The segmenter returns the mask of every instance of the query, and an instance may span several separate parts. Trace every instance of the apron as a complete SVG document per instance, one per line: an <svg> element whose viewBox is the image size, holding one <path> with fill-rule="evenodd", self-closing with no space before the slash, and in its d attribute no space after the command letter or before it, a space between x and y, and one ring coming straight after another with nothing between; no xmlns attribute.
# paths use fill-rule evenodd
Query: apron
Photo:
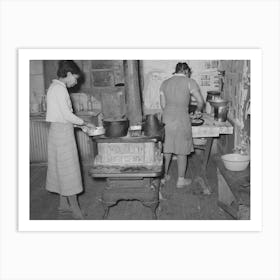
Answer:
<svg viewBox="0 0 280 280"><path fill-rule="evenodd" d="M69 123L58 123L52 122L50 125L48 137L48 165L46 185L46 189L51 192L59 193L61 195L65 196L69 196L77 194L83 191L80 167L76 143L75 141L73 124Z"/></svg>
<svg viewBox="0 0 280 280"><path fill-rule="evenodd" d="M165 124L165 134L164 153L172 153L180 155L187 155L194 151L193 144L191 123L188 111L189 102L190 98L190 90L189 79L183 76L173 76L173 77L163 82L163 84L161 88L165 96L166 101L166 105L163 112L163 121Z"/></svg>
<svg viewBox="0 0 280 280"><path fill-rule="evenodd" d="M188 112L185 107L170 106L166 106L165 110L164 108L163 120L165 124L165 134L164 153L173 153L179 155L188 155L194 151L193 144L192 134L192 130L190 118Z"/></svg>

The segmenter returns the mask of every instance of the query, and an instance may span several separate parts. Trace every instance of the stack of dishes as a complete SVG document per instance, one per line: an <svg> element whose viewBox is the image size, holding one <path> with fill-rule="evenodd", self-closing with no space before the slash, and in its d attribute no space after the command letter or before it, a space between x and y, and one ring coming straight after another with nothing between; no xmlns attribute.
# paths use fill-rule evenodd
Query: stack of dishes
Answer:
<svg viewBox="0 0 280 280"><path fill-rule="evenodd" d="M203 124L204 123L204 119L203 121L202 117L203 116L202 113L198 112L193 112L195 113L191 113L190 116L192 126L198 126Z"/></svg>

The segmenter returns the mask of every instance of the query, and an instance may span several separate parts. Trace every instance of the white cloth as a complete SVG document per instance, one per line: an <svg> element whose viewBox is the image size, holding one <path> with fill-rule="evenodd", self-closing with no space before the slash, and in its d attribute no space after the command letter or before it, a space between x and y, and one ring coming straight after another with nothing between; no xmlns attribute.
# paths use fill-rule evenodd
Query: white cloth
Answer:
<svg viewBox="0 0 280 280"><path fill-rule="evenodd" d="M73 125L70 123L51 123L48 136L48 166L46 184L46 189L51 192L55 192L65 196L69 196L77 194L83 191L80 167L77 148L75 140L74 133Z"/></svg>
<svg viewBox="0 0 280 280"><path fill-rule="evenodd" d="M47 95L47 107L46 120L47 122L70 123L78 125L82 125L84 121L80 118L73 114L73 110L71 101L65 84L58 80L53 80L53 81L48 90Z"/></svg>

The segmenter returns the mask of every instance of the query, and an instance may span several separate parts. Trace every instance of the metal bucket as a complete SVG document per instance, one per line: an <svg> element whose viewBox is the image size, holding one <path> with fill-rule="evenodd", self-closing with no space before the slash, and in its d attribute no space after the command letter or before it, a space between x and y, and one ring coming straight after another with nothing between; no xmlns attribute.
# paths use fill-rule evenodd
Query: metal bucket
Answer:
<svg viewBox="0 0 280 280"><path fill-rule="evenodd" d="M219 91L207 91L206 104L206 113L211 114L211 116L214 112L214 111L213 107L212 107L210 102L220 98L221 92Z"/></svg>
<svg viewBox="0 0 280 280"><path fill-rule="evenodd" d="M144 128L144 135L150 137L154 137L159 136L157 137L162 137L164 130L164 125L160 122L156 116L157 115L150 114L145 116L147 117L146 118L143 126Z"/></svg>
<svg viewBox="0 0 280 280"><path fill-rule="evenodd" d="M224 105L226 106L220 106L214 107L214 120L221 122L223 122L227 121L227 116L229 108L228 105Z"/></svg>

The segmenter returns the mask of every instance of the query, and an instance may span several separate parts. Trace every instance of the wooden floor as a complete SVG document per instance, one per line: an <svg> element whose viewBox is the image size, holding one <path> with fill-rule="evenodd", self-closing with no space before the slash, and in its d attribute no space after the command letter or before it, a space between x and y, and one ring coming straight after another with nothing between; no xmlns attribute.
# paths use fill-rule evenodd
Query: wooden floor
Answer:
<svg viewBox="0 0 280 280"><path fill-rule="evenodd" d="M217 206L217 183L216 168L210 158L207 172L209 184L211 185L212 191L212 195L203 195L199 184L193 180L192 186L182 189L176 189L177 169L177 161L173 160L170 167L170 172L171 178L161 190L162 197L157 211L158 219L163 220L218 220L233 219ZM45 185L47 166L37 165L30 165L30 219L35 220L66 220L73 219L71 213L58 213L57 209L58 203L58 195L45 191ZM87 214L86 219L91 220L101 220L104 214L104 210L101 201L101 195L105 185L104 179L94 180L88 176L88 166L84 165L82 168L84 188L84 192L79 197L81 207ZM137 201L121 201L115 206L110 208L109 214L107 219L114 220L148 220L153 218L151 210ZM197 170L200 165L200 156L197 154L193 154L189 161L187 177L196 178Z"/></svg>

